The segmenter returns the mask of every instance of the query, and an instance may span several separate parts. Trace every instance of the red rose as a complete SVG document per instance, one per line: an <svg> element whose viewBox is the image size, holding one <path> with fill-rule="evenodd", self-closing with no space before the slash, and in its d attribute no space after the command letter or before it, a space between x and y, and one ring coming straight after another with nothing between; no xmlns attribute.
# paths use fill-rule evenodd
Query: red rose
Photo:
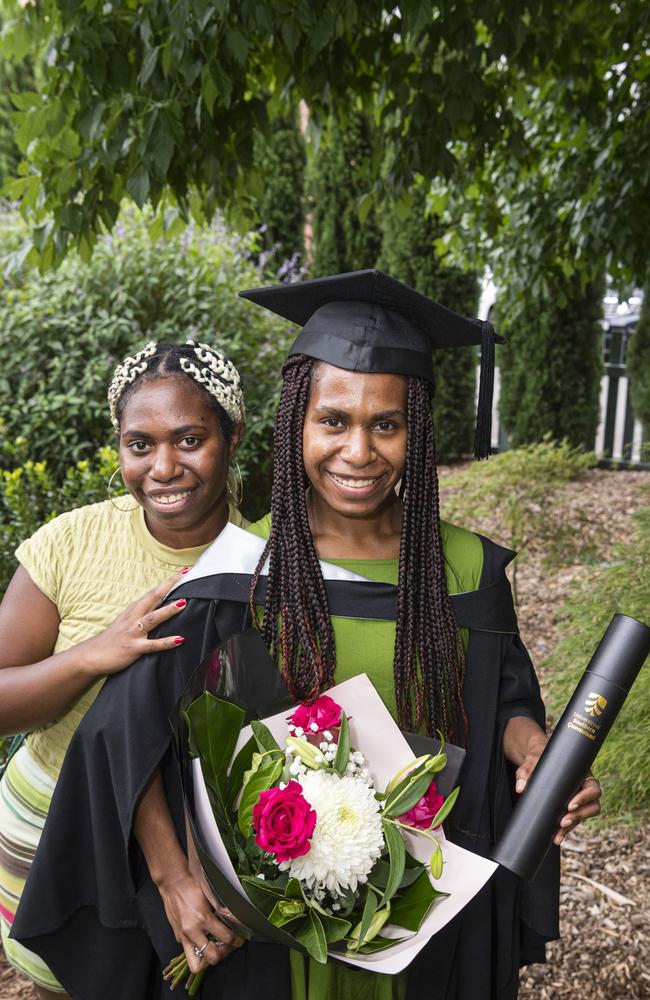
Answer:
<svg viewBox="0 0 650 1000"><path fill-rule="evenodd" d="M340 725L342 709L332 698L326 695L322 695L311 704L305 704L299 705L287 721L295 728L302 728L306 735L324 732Z"/></svg>
<svg viewBox="0 0 650 1000"><path fill-rule="evenodd" d="M434 817L444 802L444 796L437 791L437 786L433 780L424 796L406 813L398 817L398 820L405 825L421 829L428 829Z"/></svg>
<svg viewBox="0 0 650 1000"><path fill-rule="evenodd" d="M275 787L261 793L258 801L253 809L253 821L256 842L262 850L275 855L277 862L287 861L305 855L310 850L310 842L316 823L317 815L303 795L302 788L298 782L292 781L283 789Z"/></svg>

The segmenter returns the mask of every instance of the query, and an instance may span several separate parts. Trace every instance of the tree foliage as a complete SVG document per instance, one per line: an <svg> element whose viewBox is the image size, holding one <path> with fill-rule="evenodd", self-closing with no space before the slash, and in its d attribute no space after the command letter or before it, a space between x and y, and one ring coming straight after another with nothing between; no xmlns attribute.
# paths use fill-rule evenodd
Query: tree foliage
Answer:
<svg viewBox="0 0 650 1000"><path fill-rule="evenodd" d="M137 4L133 0L89 0L82 4L44 0L34 4L4 0L3 53L17 62L31 51L43 57L43 87L18 96L18 143L26 159L9 193L37 218L35 245L43 264L57 260L71 243L87 255L99 231L113 226L123 196L158 205L169 196L184 212L209 217L217 204L255 213L264 185L254 159L254 138L277 114L294 109L302 97L310 107L312 141L316 143L334 111L343 124L359 106L375 117L376 145L363 170L371 200L410 188L414 177L469 176L494 149L515 172L538 161L526 115L530 87L553 83L553 94L543 94L561 118L560 141L567 147L584 120L579 167L594 147L589 128L602 137L601 109L608 90L603 71L626 60L621 45L630 44L635 59L648 60L640 43L648 15L642 0L625 0L614 15L610 0L583 0L561 8L550 0L504 0L500 3L408 0L390 8L349 0L297 1L159 0ZM617 131L615 121L604 129L629 167L634 167L639 202L647 191L647 163L642 140L630 149L620 136L634 134L627 124ZM611 192L619 167L610 142L602 164ZM626 81L620 102L631 95L631 83ZM644 237L648 227L633 221ZM638 199L628 187L628 204Z"/></svg>
<svg viewBox="0 0 650 1000"><path fill-rule="evenodd" d="M30 65L25 62L15 65L5 59L0 58L0 187L8 177L12 177L16 173L21 156L15 140L15 126L13 118L14 109L10 94L35 88Z"/></svg>
<svg viewBox="0 0 650 1000"><path fill-rule="evenodd" d="M593 447L598 419L599 387L602 370L602 299L604 288L603 282L593 282L582 290L578 277L557 282L553 293L543 297L532 293L521 295L522 308L514 310L515 320L509 316L509 298L507 293L499 303L499 330L507 336L509 342L498 351L502 374L501 416L513 447L539 441L546 435L588 448Z"/></svg>
<svg viewBox="0 0 650 1000"><path fill-rule="evenodd" d="M439 248L456 259L489 262L498 285L509 285L512 310L524 310L524 291L542 299L562 295L567 279L575 274L583 285L607 271L619 281L643 282L647 268L647 233L650 222L650 8L641 0L624 0L620 3L582 1L563 8L548 3L545 15L556 22L558 34L546 58L532 64L509 61L505 122L483 159L477 159L472 143L461 140L451 145L459 166L450 185L440 176L432 190L431 207L441 213L448 228ZM575 62L579 50L582 72Z"/></svg>
<svg viewBox="0 0 650 1000"><path fill-rule="evenodd" d="M441 235L440 223L434 216L426 214L424 191L421 186L411 191L410 208L406 217L394 211L385 217L383 225L383 244L380 264L388 272L434 300L461 314L475 316L478 304L478 283L476 276L453 267L446 267L435 257L435 242ZM438 459L447 460L471 453L475 420L475 393L477 353L470 349L454 350L437 350L434 355L436 386L433 409Z"/></svg>
<svg viewBox="0 0 650 1000"><path fill-rule="evenodd" d="M296 114L278 119L272 124L272 132L267 139L259 138L255 156L264 177L264 190L260 200L259 212L263 227L262 240L264 247L271 256L271 263L275 270L297 269L302 265L304 254L304 212L303 195L306 159L305 142L300 130Z"/></svg>
<svg viewBox="0 0 650 1000"><path fill-rule="evenodd" d="M51 474L61 477L69 465L92 456L98 447L113 440L106 399L106 387L117 361L150 338L182 341L189 336L221 347L241 371L247 407L247 431L238 454L246 486L245 508L252 516L263 514L268 502L273 420L279 392L281 363L292 335L287 325L236 296L240 289L261 284L263 279L249 259L258 251L255 242L231 235L218 220L205 232L188 231L154 246L149 237L147 216L133 211L98 246L89 266L70 256L57 272L24 271L19 285L0 287L0 346L4 363L0 377L0 460L8 467L13 440L20 435L26 442L23 460L46 461Z"/></svg>
<svg viewBox="0 0 650 1000"><path fill-rule="evenodd" d="M381 250L381 233L372 210L361 219L358 209L359 202L367 192L367 182L362 172L372 154L373 144L372 125L368 116L357 110L343 126L334 117L329 125L327 143L321 145L310 166L307 176L307 201L311 211L313 230L313 259L311 269L313 275L318 276L375 267Z"/></svg>

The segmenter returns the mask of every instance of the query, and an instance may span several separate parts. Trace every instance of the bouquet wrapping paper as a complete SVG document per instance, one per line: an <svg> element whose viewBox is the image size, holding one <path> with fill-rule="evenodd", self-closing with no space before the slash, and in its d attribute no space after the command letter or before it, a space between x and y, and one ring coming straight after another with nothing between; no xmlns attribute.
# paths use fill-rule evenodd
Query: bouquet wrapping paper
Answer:
<svg viewBox="0 0 650 1000"><path fill-rule="evenodd" d="M394 974L407 967L431 938L462 910L490 878L497 866L494 862L477 856L449 842L440 828L436 833L441 842L444 859L443 875L435 881L435 888L450 895L436 901L418 931L387 950L371 954L351 955L331 948L329 954L339 960L355 966L386 974ZM187 797L188 821L198 858L214 894L227 906L242 925L270 940L296 947L296 941L280 928L273 926L248 898L226 849L213 814L199 759L191 761L194 804L192 808ZM389 713L368 677L364 673L330 689L326 692L341 706L348 717L352 746L363 753L377 789L384 789L396 773L416 759L408 743ZM263 720L279 744L284 747L288 734L286 709ZM416 858L426 863L431 853L431 843L421 837L405 834L406 848ZM404 928L391 927L389 923L381 932L386 937L405 938ZM249 725L241 730L234 756L253 734Z"/></svg>

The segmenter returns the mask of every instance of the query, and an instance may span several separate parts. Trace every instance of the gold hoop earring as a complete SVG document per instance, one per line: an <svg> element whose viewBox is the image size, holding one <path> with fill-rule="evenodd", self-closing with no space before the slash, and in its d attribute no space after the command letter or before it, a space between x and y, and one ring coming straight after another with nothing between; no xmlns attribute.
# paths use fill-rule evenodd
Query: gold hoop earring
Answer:
<svg viewBox="0 0 650 1000"><path fill-rule="evenodd" d="M234 506L239 508L243 500L243 481L239 465L236 459L234 461L234 470L232 464L229 470L227 480L227 486L230 497Z"/></svg>
<svg viewBox="0 0 650 1000"><path fill-rule="evenodd" d="M111 475L107 483L107 495L108 499L114 508L119 511L124 513L129 511L134 508L132 506L126 507L122 507L118 505L112 495L113 483L115 477L119 472L121 475L121 468L119 465Z"/></svg>

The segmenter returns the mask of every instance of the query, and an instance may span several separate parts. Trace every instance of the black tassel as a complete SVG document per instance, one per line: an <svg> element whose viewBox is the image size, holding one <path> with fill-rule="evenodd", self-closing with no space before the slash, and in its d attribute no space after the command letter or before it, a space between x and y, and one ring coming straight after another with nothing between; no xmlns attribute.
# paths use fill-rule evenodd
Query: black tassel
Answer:
<svg viewBox="0 0 650 1000"><path fill-rule="evenodd" d="M474 443L474 455L476 459L488 458L491 452L492 408L494 381L495 353L495 330L489 322L483 321L481 325L481 359L476 428Z"/></svg>

